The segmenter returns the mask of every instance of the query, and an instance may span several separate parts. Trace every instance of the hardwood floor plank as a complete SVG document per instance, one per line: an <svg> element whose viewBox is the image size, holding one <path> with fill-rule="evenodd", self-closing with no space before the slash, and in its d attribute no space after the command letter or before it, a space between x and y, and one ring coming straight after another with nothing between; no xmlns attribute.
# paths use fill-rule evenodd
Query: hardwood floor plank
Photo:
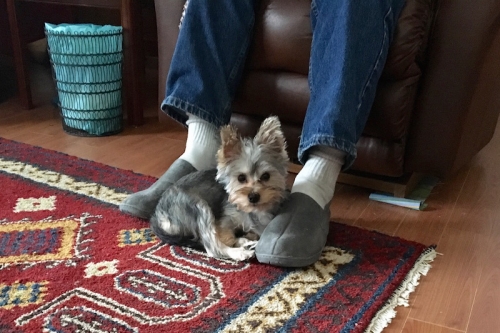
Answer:
<svg viewBox="0 0 500 333"><path fill-rule="evenodd" d="M482 270L478 287L474 299L472 311L467 329L468 332L491 332L500 331L500 259L500 211L498 208L500 205L500 173L497 171L500 158L487 158L497 164L492 166L492 171L485 170L483 178L488 182L488 193L491 197L492 205L485 205L481 214L475 218L487 220L491 228L488 238L485 243L484 250L481 254ZM496 140L488 147L492 154L499 155L500 147L499 140ZM485 155L481 155L484 164Z"/></svg>
<svg viewBox="0 0 500 333"><path fill-rule="evenodd" d="M500 233L496 229L488 243L487 250L488 255L486 258L480 280L475 297L472 312L466 332L494 332L500 330L500 318L499 314L500 308L500 261L497 259L500 258ZM500 221L497 217L496 222Z"/></svg>
<svg viewBox="0 0 500 333"><path fill-rule="evenodd" d="M330 208L331 214L331 218L337 222L349 225L354 225L363 212L369 207L370 201L368 198L370 191L365 189L348 185L337 184L335 193Z"/></svg>
<svg viewBox="0 0 500 333"><path fill-rule="evenodd" d="M441 326L436 325L429 323L415 320L413 319L409 319L405 327L402 332L405 333L459 333L464 331L457 330Z"/></svg>
<svg viewBox="0 0 500 333"><path fill-rule="evenodd" d="M423 279L419 287L417 297L409 317L415 319L430 322L435 324L460 330L466 330L479 283L484 266L492 254L488 253L493 227L499 221L500 190L497 167L500 162L500 156L497 152L499 139L497 133L495 141L484 149L472 163L469 173L442 237L438 243L438 251L445 255L438 257L433 265L432 276Z"/></svg>
<svg viewBox="0 0 500 333"><path fill-rule="evenodd" d="M395 206L388 204L372 201L370 201L367 208L362 213L353 225L366 229L375 230L390 235L394 235L402 221L408 213L408 209L406 208Z"/></svg>

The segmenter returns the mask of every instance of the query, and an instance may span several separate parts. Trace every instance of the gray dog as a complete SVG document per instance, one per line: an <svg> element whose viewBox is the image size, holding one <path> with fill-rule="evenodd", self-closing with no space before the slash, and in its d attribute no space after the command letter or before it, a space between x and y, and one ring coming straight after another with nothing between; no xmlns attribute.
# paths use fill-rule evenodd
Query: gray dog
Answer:
<svg viewBox="0 0 500 333"><path fill-rule="evenodd" d="M268 117L262 124L254 138L241 138L233 126L226 126L221 129L221 146L217 154L217 169L194 172L182 178L164 192L150 221L151 229L164 242L176 245L204 248L209 256L222 259L245 260L251 258L260 235L273 218L286 196L286 178L289 159L286 150L286 144L278 117Z"/></svg>

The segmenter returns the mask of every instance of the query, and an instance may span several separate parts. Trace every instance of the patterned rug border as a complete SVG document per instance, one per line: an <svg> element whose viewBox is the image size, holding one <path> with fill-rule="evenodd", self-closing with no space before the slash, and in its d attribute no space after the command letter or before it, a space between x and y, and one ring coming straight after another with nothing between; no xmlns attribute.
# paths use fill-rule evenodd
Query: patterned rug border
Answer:
<svg viewBox="0 0 500 333"><path fill-rule="evenodd" d="M118 205L125 197L129 193L145 188L155 181L155 178L130 171L116 168L107 165L39 147L0 138L0 170L53 188L85 196L112 205ZM381 332L392 320L396 315L396 307L401 306L408 306L410 296L418 285L422 275L426 276L436 255L435 246L429 246L424 249L409 271L392 294L388 296L386 302L373 317L365 332ZM62 179L64 184L64 176L72 177L75 182L94 182L98 188L84 191L80 189L61 186L44 180L27 177L23 170L27 167L38 168L42 170L54 170L51 160L56 155L69 161L66 165L58 165L58 175L54 173L54 179ZM41 153L46 155L46 159L41 159L40 155L34 156L28 151L33 148L39 149ZM415 242L403 240L407 243L423 245ZM118 188L111 184L121 184ZM401 239L397 237L384 235L384 236ZM97 168L100 172L94 172ZM378 232L366 230L374 233ZM120 173L116 174L118 169Z"/></svg>
<svg viewBox="0 0 500 333"><path fill-rule="evenodd" d="M409 302L410 296L416 289L422 276L426 276L432 266L431 263L435 260L437 253L434 246L430 246L423 252L403 281L386 303L373 318L371 322L365 331L368 333L379 333L390 324L397 314L396 308L399 306L409 307Z"/></svg>

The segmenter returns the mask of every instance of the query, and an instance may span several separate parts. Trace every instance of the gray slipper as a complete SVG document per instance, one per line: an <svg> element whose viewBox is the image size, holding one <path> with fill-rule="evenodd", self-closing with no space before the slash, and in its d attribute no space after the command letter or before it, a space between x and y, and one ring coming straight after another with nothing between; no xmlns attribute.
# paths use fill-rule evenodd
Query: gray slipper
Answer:
<svg viewBox="0 0 500 333"><path fill-rule="evenodd" d="M297 192L291 194L276 216L265 229L256 247L255 253L259 262L277 266L290 267L303 267L315 263L319 258L324 248L329 230L329 224L330 218L329 205L324 209L319 206L312 198L305 194Z"/></svg>
<svg viewBox="0 0 500 333"><path fill-rule="evenodd" d="M182 177L193 172L198 171L188 162L178 158L161 177L152 185L148 189L134 193L127 197L119 206L120 211L144 219L149 219L152 215L161 196L165 190Z"/></svg>

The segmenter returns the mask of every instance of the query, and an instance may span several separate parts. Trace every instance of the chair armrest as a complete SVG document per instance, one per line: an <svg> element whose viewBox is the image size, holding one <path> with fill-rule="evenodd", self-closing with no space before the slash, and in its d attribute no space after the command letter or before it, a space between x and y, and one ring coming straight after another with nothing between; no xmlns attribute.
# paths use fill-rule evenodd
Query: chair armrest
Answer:
<svg viewBox="0 0 500 333"><path fill-rule="evenodd" d="M428 173L445 177L456 171L465 164L483 147L490 141L495 129L500 109L500 99L498 95L500 88L500 16L500 5L499 1L481 0L440 0L438 6L427 49L425 65L414 114L412 115L410 132L406 152L405 170Z"/></svg>

